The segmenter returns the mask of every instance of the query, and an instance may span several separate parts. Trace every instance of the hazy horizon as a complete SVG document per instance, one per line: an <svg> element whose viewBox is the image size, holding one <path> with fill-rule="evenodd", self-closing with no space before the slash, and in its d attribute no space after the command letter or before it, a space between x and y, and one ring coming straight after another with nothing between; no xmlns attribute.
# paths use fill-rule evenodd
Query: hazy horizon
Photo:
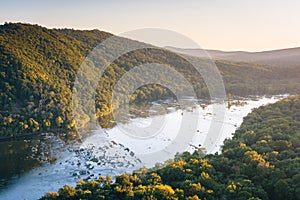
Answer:
<svg viewBox="0 0 300 200"><path fill-rule="evenodd" d="M80 2L80 1L42 1L31 0L26 2L13 0L6 2L2 2L1 9L0 23L11 22L18 22L36 24L50 28L98 29L104 31L110 32L117 35L132 30L144 28L158 28L170 30L185 35L199 44L202 48L207 49L227 51L248 51L252 52L273 50L300 47L300 27L298 21L300 17L300 2L293 0L286 1L274 0L276 1L267 0L262 2L257 0L247 1L228 0L226 2L218 0L212 1L169 1L171 0L159 1L155 0L150 2L133 0L93 1ZM194 48L187 46L177 46L181 48Z"/></svg>

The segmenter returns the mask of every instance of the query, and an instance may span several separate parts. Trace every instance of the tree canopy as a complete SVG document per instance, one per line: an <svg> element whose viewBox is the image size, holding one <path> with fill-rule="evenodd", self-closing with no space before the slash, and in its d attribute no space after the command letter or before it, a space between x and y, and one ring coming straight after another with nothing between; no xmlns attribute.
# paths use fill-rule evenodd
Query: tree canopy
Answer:
<svg viewBox="0 0 300 200"><path fill-rule="evenodd" d="M49 192L40 199L164 199L205 199L209 200L220 199L271 200L297 200L300 196L300 131L300 118L299 114L300 104L300 96L293 96L271 105L264 106L253 110L253 112L246 116L240 128L234 134L234 138L225 140L220 154L204 155L198 150L193 153L186 152L176 155L174 159L166 162L158 167L150 169L142 168L130 174L122 174L115 177L114 182L110 176L104 177L100 176L98 179L89 181L79 180L76 187L66 186L62 187L58 192Z"/></svg>
<svg viewBox="0 0 300 200"><path fill-rule="evenodd" d="M80 116L79 124L83 126L91 120L88 116L89 109L95 107L97 118L101 126L110 127L115 124L111 122L113 106L111 101L112 91L115 85L121 77L136 66L149 63L162 63L172 67L186 78L192 85L198 98L209 99L209 92L203 79L188 62L176 54L164 49L143 49L129 52L115 60L106 70L97 85L97 94L93 103L77 109L78 113L73 113L72 106L72 91L75 78L80 66L90 52L100 43L112 36L112 34L96 30L85 31L69 29L49 29L36 25L16 23L7 23L0 26L0 123L0 137L8 137L22 135L35 132L43 132L56 129L67 130L74 129L75 125L73 114ZM269 94L296 93L300 91L300 67L278 67L216 60L215 62L222 75L227 93L241 96ZM136 90L130 99L132 105L137 106L161 99L176 98L172 92L167 88L155 83L142 86ZM132 82L125 82L120 92L140 80L132 78ZM87 90L92 87L91 80L87 79L83 84ZM162 71L158 75L161 80L167 80L168 74ZM207 60L198 58L192 58L198 63L205 65ZM178 88L184 89L186 85L179 85ZM169 84L179 84L176 80ZM278 141L275 145L283 146ZM149 75L145 72L144 76Z"/></svg>

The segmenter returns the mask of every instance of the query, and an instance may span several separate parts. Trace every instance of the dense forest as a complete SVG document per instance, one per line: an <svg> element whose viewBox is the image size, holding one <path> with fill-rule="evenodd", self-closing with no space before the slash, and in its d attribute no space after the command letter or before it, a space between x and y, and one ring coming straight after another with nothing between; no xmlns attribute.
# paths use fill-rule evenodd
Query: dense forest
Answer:
<svg viewBox="0 0 300 200"><path fill-rule="evenodd" d="M300 104L300 96L292 96L276 103L255 109L245 117L242 124L235 133L233 138L225 140L221 153L212 155L205 155L200 149L192 153L186 152L176 155L174 159L150 169L142 168L131 174L120 174L113 179L109 176L101 176L97 179L88 181L80 180L75 187L65 185L57 192L49 192L40 199L151 199L155 200L178 199L194 200L201 199L211 200L215 199L264 200L296 200L300 198Z"/></svg>
<svg viewBox="0 0 300 200"><path fill-rule="evenodd" d="M97 92L94 104L76 109L78 113L73 113L72 106L72 91L77 72L88 54L100 43L113 35L97 30L85 31L69 29L49 29L36 25L16 23L7 23L0 26L0 97L1 101L0 108L0 137L10 137L32 133L59 129L64 130L73 130L76 125L72 115L81 115L81 127L91 120L87 114L90 108L94 106L96 111L96 116L103 127L114 126L110 121L112 117L112 105L111 100L112 90L120 78L128 71L141 64L154 63L167 64L183 75L192 84L198 99L209 99L209 93L206 85L199 73L195 73L194 69L189 62L176 54L164 49L148 48L129 52L115 60L106 70L97 85ZM300 68L293 66L271 66L215 60L216 65L222 75L227 93L236 96L242 96L268 94L300 93ZM169 89L158 84L150 84L138 88L130 99L132 104L137 106L149 102L161 99L175 98L173 93ZM201 65L207 63L206 59L192 58ZM87 89L93 87L88 79L84 84ZM159 78L166 79L167 75L162 72ZM139 43L124 38L125 41ZM130 87L131 83L123 87Z"/></svg>

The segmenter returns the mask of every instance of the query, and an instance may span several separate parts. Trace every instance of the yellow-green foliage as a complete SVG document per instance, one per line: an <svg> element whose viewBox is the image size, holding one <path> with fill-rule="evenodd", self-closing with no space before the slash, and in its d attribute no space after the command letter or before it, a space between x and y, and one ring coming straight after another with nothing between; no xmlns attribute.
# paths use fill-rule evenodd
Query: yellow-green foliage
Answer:
<svg viewBox="0 0 300 200"><path fill-rule="evenodd" d="M207 155L203 158L199 156L199 152L190 153L186 152L176 155L174 160L168 161L159 168L148 169L143 167L132 174L124 174L116 176L114 183L110 177L99 177L99 179L86 182L82 180L79 180L75 189L71 187L64 187L57 193L48 193L41 199L107 199L111 200L126 199L136 200L140 199L149 200L147 199L160 200L167 199L190 200L205 199L209 200L228 199L257 200L261 199L290 200L299 199L300 189L300 175L299 171L300 163L300 141L300 117L298 113L300 110L300 100L299 96L295 96L286 99L277 103L256 109L246 117L244 122L234 135L233 139L227 139L224 144L221 154ZM285 141L283 144L277 145L272 144L276 141Z"/></svg>
<svg viewBox="0 0 300 200"><path fill-rule="evenodd" d="M111 99L112 90L120 78L128 71L139 65L149 63L158 63L167 65L185 77L193 87L198 98L209 98L208 89L201 76L191 64L177 55L166 50L158 49L144 49L131 52L121 56L112 63L103 74L103 77L99 80L95 102L90 105L81 106L78 102L74 102L76 113L72 113L72 89L76 75L81 64L92 49L112 34L96 30L83 31L68 29L47 29L37 25L8 23L0 26L0 132L0 136L14 136L26 133L46 131L56 129L68 130L74 128L73 114L79 119L77 126L82 127L90 121L90 117L97 118L101 126L108 127L115 125L109 121L112 117L112 108L122 106L122 102L116 101L113 106ZM226 92L235 95L245 96L249 95L266 94L293 93L300 91L300 68L284 66L280 67L255 65L250 63L240 63L216 60L216 64L220 71L225 83ZM158 84L150 84L138 88L130 98L132 106L140 106L159 99L174 98L172 91ZM93 86L89 84L97 77L93 72L83 72L88 74L90 78L81 84L88 92ZM133 77L126 83L121 87L121 92L140 81L138 77ZM158 79L167 80L168 75L160 70ZM208 61L198 58L190 58L204 66ZM289 144L285 144L281 142L276 142L272 145L281 148ZM96 108L96 116L89 115L91 108ZM186 85L178 85L177 88L185 90ZM30 118L35 121L31 126ZM179 84L175 80L170 84ZM150 74L144 73L145 78Z"/></svg>

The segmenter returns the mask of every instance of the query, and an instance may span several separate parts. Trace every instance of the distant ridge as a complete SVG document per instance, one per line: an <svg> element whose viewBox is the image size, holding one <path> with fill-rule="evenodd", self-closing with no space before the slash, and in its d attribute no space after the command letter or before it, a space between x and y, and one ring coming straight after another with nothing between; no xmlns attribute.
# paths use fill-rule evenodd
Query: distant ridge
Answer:
<svg viewBox="0 0 300 200"><path fill-rule="evenodd" d="M165 48L174 52L179 53L185 54L198 57L208 57L208 54L211 58L216 59L233 61L244 62L249 62L259 64L279 66L300 66L300 47L294 48L283 49L267 51L258 52L236 51L227 51L213 50L191 49L184 49L172 47L165 47Z"/></svg>

